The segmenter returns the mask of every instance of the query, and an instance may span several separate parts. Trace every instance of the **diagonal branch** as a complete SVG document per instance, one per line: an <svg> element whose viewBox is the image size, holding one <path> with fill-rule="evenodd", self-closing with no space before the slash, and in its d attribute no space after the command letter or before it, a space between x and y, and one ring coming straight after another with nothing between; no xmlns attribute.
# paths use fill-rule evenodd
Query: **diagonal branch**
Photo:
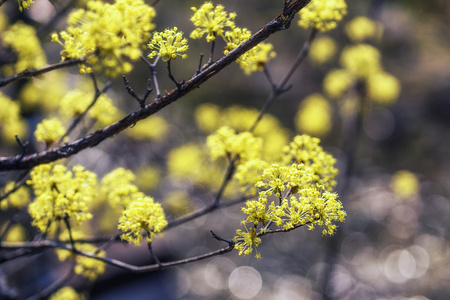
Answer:
<svg viewBox="0 0 450 300"><path fill-rule="evenodd" d="M87 148L92 147L97 145L106 139L115 135L143 119L157 112L166 106L176 101L193 90L197 89L200 85L208 80L237 59L243 54L251 49L275 33L289 27L296 13L310 2L310 0L296 0L285 9L284 12L267 24L246 41L226 55L182 84L177 88L172 90L144 107L127 116L121 120L71 143L22 157L18 155L11 157L0 157L0 171L11 170L28 169L40 164L47 163L71 156Z"/></svg>

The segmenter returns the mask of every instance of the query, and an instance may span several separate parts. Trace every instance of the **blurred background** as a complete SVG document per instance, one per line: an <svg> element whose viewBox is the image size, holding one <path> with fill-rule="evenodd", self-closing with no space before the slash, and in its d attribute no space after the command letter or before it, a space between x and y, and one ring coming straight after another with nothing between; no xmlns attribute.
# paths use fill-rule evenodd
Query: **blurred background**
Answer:
<svg viewBox="0 0 450 300"><path fill-rule="evenodd" d="M336 50L324 64L307 58L290 80L291 89L279 97L269 110L290 137L304 132L321 137L321 146L336 157L340 172L337 189L348 216L334 237L322 236L321 230L311 231L301 228L289 233L265 236L259 250L262 256L259 261L252 256L239 256L237 251L165 271L142 274L133 274L108 266L105 274L93 283L79 277L72 278L69 284L89 294L91 299L241 299L448 299L450 295L450 249L448 228L450 224L450 52L449 25L450 3L446 0L399 0L381 1L347 0L348 13L335 30L318 34L317 39L327 36L333 39ZM163 204L169 217L173 219L187 212L204 207L214 199L218 187L206 184L202 186L188 180L176 178L167 171L167 160L173 150L189 142L205 143L206 134L198 127L195 116L198 107L209 102L224 110L234 104L259 111L270 92L270 86L262 71L246 76L237 65L232 65L193 92L158 113L159 119L147 124L156 135L125 132L68 160L69 165L80 163L100 177L119 166L135 171L139 188ZM312 132L298 124L305 98L315 93L323 93L323 80L330 70L340 68L339 56L342 50L353 43L344 30L352 18L364 16L382 25L381 33L370 43L380 51L383 69L400 81L401 89L398 99L386 105L371 103L359 124L347 123L342 103L325 96L327 102L326 117L331 123L328 129ZM225 238L233 238L243 216L239 205L234 205L169 230L152 245L161 261L176 260L212 251L227 246L211 238L210 229ZM67 272L69 263L59 263L51 250L0 264L0 297L30 296ZM32 85L39 87L28 94L41 93L47 97L62 97L65 91L57 93L51 83L67 88L84 85L75 67L54 79L31 79L6 86L0 91L23 105L21 113L29 129L24 139L31 139L35 126L50 111L41 106L27 106L27 89ZM290 29L276 34L269 39L278 55L266 65L275 81L279 81L289 68L308 37L309 31L299 27L295 20ZM279 13L283 1L246 0L223 3L228 11L237 11L236 23L255 32ZM194 29L189 20L191 6L200 6L204 1L167 0L157 3L156 30L176 26L186 34ZM7 1L1 8L3 25L21 20L39 29L55 14L47 0L36 0L33 8L19 15L16 1ZM197 68L199 53L209 53L205 40L190 41L189 59L173 61L174 76L179 80L190 78ZM108 249L108 256L138 265L148 264L147 246L136 247L118 243ZM123 114L133 112L139 105L128 96L120 78L112 80L113 88L107 93ZM36 232L26 214L4 209L0 213L0 226L4 227L11 215L18 219L24 239L32 238ZM143 63L137 62L127 78L138 93L144 94L149 71ZM59 62L61 46L50 41L51 28L40 37L49 63ZM22 150L3 135L0 141L1 156L14 155ZM157 66L161 91L172 90L173 84L165 75L165 65ZM0 184L17 179L18 173L0 173ZM103 235L114 225L99 222L92 225ZM56 30L64 29L65 22L63 17L55 26ZM42 146L33 141L30 149L43 150ZM216 180L219 184L225 171L225 166ZM231 192L225 196L230 200L238 198ZM324 110L319 110L317 118L323 118ZM101 85L111 79L99 78Z"/></svg>

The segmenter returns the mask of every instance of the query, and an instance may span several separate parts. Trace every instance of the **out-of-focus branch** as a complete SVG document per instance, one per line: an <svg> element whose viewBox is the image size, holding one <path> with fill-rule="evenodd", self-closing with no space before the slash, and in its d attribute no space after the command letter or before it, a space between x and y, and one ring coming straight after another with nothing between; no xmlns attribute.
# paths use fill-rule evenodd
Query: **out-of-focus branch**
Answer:
<svg viewBox="0 0 450 300"><path fill-rule="evenodd" d="M25 78L37 76L54 70L63 68L76 65L80 63L86 62L86 58L79 58L77 59L72 59L63 61L53 64L37 69L26 70L10 77L5 78L1 80L0 81L0 87L6 86L6 85L18 80Z"/></svg>
<svg viewBox="0 0 450 300"><path fill-rule="evenodd" d="M51 249L58 248L68 250L75 254L96 259L115 267L132 272L141 273L154 271L198 261L211 257L224 254L230 252L234 249L234 244L230 244L224 248L204 254L170 262L160 262L159 264L155 264L140 266L136 266L116 259L105 257L100 257L94 253L75 249L71 246L60 242L44 240L46 241L34 242L12 243L7 243L1 242L0 247L3 250L18 250L27 251L28 253L24 255L42 251L46 249Z"/></svg>
<svg viewBox="0 0 450 300"><path fill-rule="evenodd" d="M82 138L73 142L37 153L22 157L18 155L10 157L0 157L0 171L11 170L28 169L40 164L47 163L71 156L87 148L92 147L97 145L106 139L115 135L143 119L157 112L166 106L174 102L195 89L215 75L238 58L243 54L275 33L289 27L296 13L310 2L310 0L298 0L291 3L284 12L263 27L246 41L223 57L182 84L151 103L129 115L121 120ZM34 71L30 75L30 71L26 71L21 77L32 76L43 73ZM0 82L6 84L17 79L6 79ZM77 60L72 63L75 64L82 62L82 60ZM59 64L56 68L60 68Z"/></svg>

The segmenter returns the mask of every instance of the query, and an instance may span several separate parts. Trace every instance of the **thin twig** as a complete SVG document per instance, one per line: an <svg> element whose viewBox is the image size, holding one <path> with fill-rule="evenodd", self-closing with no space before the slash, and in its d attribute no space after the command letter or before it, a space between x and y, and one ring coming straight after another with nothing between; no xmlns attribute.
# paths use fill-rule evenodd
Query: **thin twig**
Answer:
<svg viewBox="0 0 450 300"><path fill-rule="evenodd" d="M74 119L69 127L63 136L61 136L57 143L58 146L63 140L63 139L69 135L87 114L89 111L95 104L100 96L106 92L112 85L111 82L107 82L102 90L99 90L98 87L94 74L90 74L94 84L95 93L93 99L87 108L79 115Z"/></svg>
<svg viewBox="0 0 450 300"><path fill-rule="evenodd" d="M6 85L18 80L25 78L37 76L54 70L71 66L73 66L86 61L86 60L85 56L84 58L80 58L67 60L50 65L37 69L26 70L10 77L5 78L1 80L0 81L0 87L6 86Z"/></svg>
<svg viewBox="0 0 450 300"><path fill-rule="evenodd" d="M274 85L270 75L266 74L266 76L269 80L271 82L272 88L271 92L261 110L257 118L251 127L249 131L252 132L254 131L257 125L268 110L277 97L288 90L290 87L286 88L286 85L296 70L300 65L306 57L309 51L310 45L314 39L318 30L312 27L310 34L308 38L305 42L297 57L292 66L278 84ZM265 68L264 68L265 72L269 71Z"/></svg>
<svg viewBox="0 0 450 300"><path fill-rule="evenodd" d="M149 272L189 263L224 254L233 250L235 246L230 246L214 251L184 259L168 262L161 262L160 265L154 264L139 266L132 265L116 259L98 256L94 253L77 249L73 251L72 247L60 242L45 240L47 241L33 242L10 243L2 242L0 246L3 250L14 250L18 249L23 251L31 251L35 250L40 251L47 249L59 248L71 251L75 254L80 255L98 260L115 267L117 267L127 271L140 273L145 272ZM27 253L23 254L24 255L30 254L30 252ZM2 262L1 258L0 262Z"/></svg>
<svg viewBox="0 0 450 300"><path fill-rule="evenodd" d="M157 78L156 65L158 62L160 58L160 56L158 55L155 60L153 64L144 56L141 56L141 58L147 65L150 69L151 74L155 88L156 92L156 99L160 98L161 96Z"/></svg>

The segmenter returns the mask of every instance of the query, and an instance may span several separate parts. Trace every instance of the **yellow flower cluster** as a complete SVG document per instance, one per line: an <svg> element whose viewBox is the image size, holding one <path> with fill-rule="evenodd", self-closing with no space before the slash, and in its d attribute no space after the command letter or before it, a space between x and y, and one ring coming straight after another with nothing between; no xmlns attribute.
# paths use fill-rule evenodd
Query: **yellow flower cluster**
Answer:
<svg viewBox="0 0 450 300"><path fill-rule="evenodd" d="M228 14L224 9L223 5L217 5L216 7L210 2L206 2L198 9L194 7L190 8L194 11L194 14L190 20L197 28L191 33L190 37L194 39L202 38L205 33L207 42L214 41L217 36L224 36L224 28L234 28L234 20L237 14L233 13Z"/></svg>
<svg viewBox="0 0 450 300"><path fill-rule="evenodd" d="M390 185L394 193L401 198L406 199L413 196L418 195L420 190L420 185L419 180L416 175L409 171L405 170L400 170L393 175L391 179Z"/></svg>
<svg viewBox="0 0 450 300"><path fill-rule="evenodd" d="M345 29L347 36L354 42L363 42L364 40L371 39L381 36L382 26L373 21L366 17L360 16L361 17L356 17L346 24Z"/></svg>
<svg viewBox="0 0 450 300"><path fill-rule="evenodd" d="M259 111L253 108L246 108L238 105L234 105L223 109L216 105L208 103L206 103L199 106L195 112L195 119L198 127L206 133L211 133L223 126L227 126L239 132L248 131L258 117ZM263 139L263 155L266 160L271 160L279 158L282 147L288 143L289 139L289 133L273 115L266 114L254 131L254 135Z"/></svg>
<svg viewBox="0 0 450 300"><path fill-rule="evenodd" d="M116 0L113 4L92 0L87 3L87 10L79 9L71 13L68 18L68 26L66 30L52 36L53 41L60 43L65 49L61 53L63 60L74 58L87 58L87 64L80 64L80 73L91 73L93 67L97 70L103 69L107 75L113 76L130 72L132 68L130 61L136 61L141 55L141 46L150 40L150 32L154 27L152 20L155 16L155 10L140 0ZM59 41L60 36L65 42Z"/></svg>
<svg viewBox="0 0 450 300"><path fill-rule="evenodd" d="M20 114L20 107L17 101L14 101L2 93L0 91L0 133L1 138L5 141L9 143L16 143L15 136L16 134L19 138L23 138L26 135L27 129L25 121L22 118Z"/></svg>
<svg viewBox="0 0 450 300"><path fill-rule="evenodd" d="M22 13L23 9L29 9L32 5L35 2L32 0L18 0L19 4L19 9Z"/></svg>
<svg viewBox="0 0 450 300"><path fill-rule="evenodd" d="M24 207L29 203L30 199L30 195L28 189L24 187L21 187L13 193L11 194L0 202L0 210L4 210L12 208L16 209L20 209ZM10 191L15 187L15 183L11 181L7 183L5 187L1 191L1 195L3 195Z"/></svg>
<svg viewBox="0 0 450 300"><path fill-rule="evenodd" d="M241 184L253 185L254 189L250 194L257 196L257 200L248 200L245 207L241 209L247 217L241 222L245 230L237 230L234 240L239 254L251 254L261 242L260 237L266 234L268 224L274 224L281 230L289 230L305 225L311 230L318 226L324 226L323 234L333 235L337 227L333 222L344 221L346 215L341 202L337 200L337 194L330 191L335 185L335 178L338 170L334 167L336 160L329 154L322 150L319 144L320 140L305 135L296 137L284 150L284 155L280 161L270 164L266 162L260 163L256 160L252 160L238 167L236 176ZM261 257L257 251L256 257Z"/></svg>
<svg viewBox="0 0 450 300"><path fill-rule="evenodd" d="M308 135L295 136L291 143L283 149L284 154L283 161L284 164L288 164L293 162L305 165L305 167L310 168L314 171L314 182L324 186L326 190L331 191L336 185L335 177L337 176L338 172L337 168L335 167L336 159L330 154L324 151L322 147L319 145L320 139L308 136Z"/></svg>
<svg viewBox="0 0 450 300"><path fill-rule="evenodd" d="M320 65L324 64L331 60L335 54L337 49L336 42L331 38L326 36L322 36L324 37L317 38L313 41L310 48L309 55L312 61Z"/></svg>
<svg viewBox="0 0 450 300"><path fill-rule="evenodd" d="M33 78L27 82L20 93L21 108L26 112L30 112L34 113L42 111L48 113L56 111L60 104L61 100L70 88L67 83L67 75L64 71L57 70L49 72Z"/></svg>
<svg viewBox="0 0 450 300"><path fill-rule="evenodd" d="M370 75L367 80L367 93L368 97L377 103L383 105L389 105L396 101L400 93L401 85L398 79L392 75L385 72L381 71Z"/></svg>
<svg viewBox="0 0 450 300"><path fill-rule="evenodd" d="M137 186L132 183L135 179L135 175L129 170L120 167L112 171L107 174L102 178L101 183L100 192L102 196L101 198L107 200L111 205L113 207L124 209L131 203L136 200L145 196L141 191L140 193Z"/></svg>
<svg viewBox="0 0 450 300"><path fill-rule="evenodd" d="M262 140L263 139L254 137L250 132L237 133L229 127L223 126L217 130L214 134L208 136L207 141L207 145L210 150L211 156L213 160L220 158L228 158L226 159L239 158L240 162L244 162L261 156Z"/></svg>
<svg viewBox="0 0 450 300"><path fill-rule="evenodd" d="M119 222L119 229L123 231L121 238L129 242L139 246L143 237L142 232L147 233L147 242L150 243L157 233L162 231L167 225L167 223L164 212L160 204L154 202L153 198L147 196L136 199L124 210Z"/></svg>
<svg viewBox="0 0 450 300"><path fill-rule="evenodd" d="M45 119L40 123L38 124L36 129L34 133L36 140L40 142L45 142L49 146L57 141L65 134L66 130L62 123L56 118L51 118L49 119Z"/></svg>
<svg viewBox="0 0 450 300"><path fill-rule="evenodd" d="M315 93L310 95L303 100L300 105L295 120L296 129L301 132L312 135L317 136L324 136L331 130L332 126L332 108L329 102L319 93Z"/></svg>
<svg viewBox="0 0 450 300"><path fill-rule="evenodd" d="M347 6L344 0L313 0L305 7L299 11L300 18L298 23L300 27L307 28L315 28L323 32L331 30L336 28L338 22L346 15L347 11Z"/></svg>
<svg viewBox="0 0 450 300"><path fill-rule="evenodd" d="M39 40L36 35L36 32L34 28L21 22L17 22L2 33L3 46L10 47L17 55L17 62L11 65L2 66L3 71L8 77L28 69L40 68L47 63L45 54L41 47Z"/></svg>
<svg viewBox="0 0 450 300"><path fill-rule="evenodd" d="M237 62L241 67L246 75L250 75L252 73L256 71L262 71L265 65L270 59L275 57L276 53L273 50L273 45L268 43L259 43L259 44L247 52L242 55L237 61Z"/></svg>
<svg viewBox="0 0 450 300"><path fill-rule="evenodd" d="M358 44L349 46L342 51L340 61L341 65L347 70L353 74L360 78L367 78L371 74L375 73L381 70L381 55L379 51L374 47L370 45L366 44Z"/></svg>
<svg viewBox="0 0 450 300"><path fill-rule="evenodd" d="M45 164L35 167L30 173L30 179L26 183L31 185L34 191L35 197L34 201L28 206L28 210L33 220L33 225L39 228L44 234L52 222L61 220L64 218L69 218L73 220L78 224L93 217L88 210L88 205L92 202L96 195L97 181L95 174L86 170L80 165L74 166L70 172L64 165L52 164Z"/></svg>
<svg viewBox="0 0 450 300"><path fill-rule="evenodd" d="M345 69L335 69L328 72L323 81L323 88L327 95L331 98L335 99L339 99L344 96L344 95L355 83L355 76L349 71Z"/></svg>
<svg viewBox="0 0 450 300"><path fill-rule="evenodd" d="M178 56L180 56L184 59L187 58L187 54L181 54L186 51L187 51L188 47L187 43L187 39L183 38L183 33L178 31L177 26L172 29L167 29L163 32L156 32L154 33L151 41L148 45L149 49L153 51L147 57L152 58L155 56L160 55L163 61L167 62L168 61L174 59Z"/></svg>
<svg viewBox="0 0 450 300"><path fill-rule="evenodd" d="M69 286L65 286L54 293L50 296L49 300L83 300L85 299L84 296L76 292L73 288Z"/></svg>
<svg viewBox="0 0 450 300"><path fill-rule="evenodd" d="M69 259L75 259L76 263L74 270L76 274L78 274L92 281L96 280L97 278L105 272L106 267L105 263L97 259L92 258L80 255L74 255L71 251L63 249L56 249L55 251L57 255L59 260L62 261ZM98 249L94 245L86 243L75 243L75 249L93 253L94 253L99 257L106 257L106 251L97 251ZM73 231L71 232L73 240L78 240L86 237L82 232L78 231ZM69 231L67 230L60 235L60 239L65 241L69 241Z"/></svg>
<svg viewBox="0 0 450 300"><path fill-rule="evenodd" d="M237 27L234 22L236 15L235 13L227 13L222 5L215 6L210 2L206 2L199 8L192 7L192 10L195 12L191 20L196 28L191 34L191 38L197 39L202 37L205 33L207 42L214 41L218 35L226 42L224 53L226 55L245 41L251 37L251 32L246 28ZM262 71L264 65L277 54L273 50L273 44L261 43L256 46L244 54L236 61L241 67L245 74L249 75L256 71Z"/></svg>
<svg viewBox="0 0 450 300"><path fill-rule="evenodd" d="M340 58L340 62L342 69L333 70L328 73L324 79L323 84L323 88L326 94L330 97L338 100L344 97L348 91L358 83L363 84L367 97L376 103L383 105L389 105L395 102L400 93L401 85L398 79L384 71L381 62L381 55L378 49L371 45L361 42L367 39L373 38L379 35L379 26L369 19L362 17L357 17L348 23L346 29L346 33L351 40L358 43L348 46L341 52Z"/></svg>
<svg viewBox="0 0 450 300"><path fill-rule="evenodd" d="M135 140L161 140L166 137L169 130L169 125L166 120L162 117L158 115L153 115L141 121L132 127L128 129L127 132L130 137Z"/></svg>
<svg viewBox="0 0 450 300"><path fill-rule="evenodd" d="M16 223L11 226L7 232L5 238L4 236L4 241L11 242L23 242L28 240L28 234L27 230L23 225L19 223ZM3 229L5 228L2 228L2 232L4 232Z"/></svg>
<svg viewBox="0 0 450 300"><path fill-rule="evenodd" d="M86 110L93 100L93 92L86 92L80 89L68 91L61 100L59 111L61 115L68 119L79 116L81 114ZM96 121L98 126L106 126L118 120L121 115L121 113L115 106L112 99L103 93L98 98L93 106L88 111L87 115Z"/></svg>

